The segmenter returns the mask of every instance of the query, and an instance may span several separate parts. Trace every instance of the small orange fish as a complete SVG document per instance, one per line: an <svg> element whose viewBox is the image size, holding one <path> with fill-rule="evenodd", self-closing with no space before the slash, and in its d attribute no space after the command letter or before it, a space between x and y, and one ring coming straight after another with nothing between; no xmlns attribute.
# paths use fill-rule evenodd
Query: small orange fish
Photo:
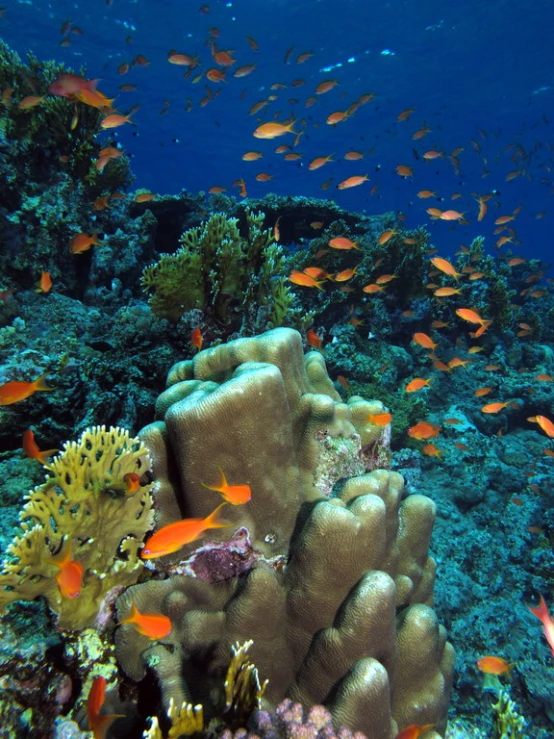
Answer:
<svg viewBox="0 0 554 739"><path fill-rule="evenodd" d="M554 424L551 420L546 417L538 414L535 418L537 423L540 427L550 438L554 438Z"/></svg>
<svg viewBox="0 0 554 739"><path fill-rule="evenodd" d="M422 451L425 455L430 456L434 456L439 458L443 450L438 449L433 443L428 443L423 446Z"/></svg>
<svg viewBox="0 0 554 739"><path fill-rule="evenodd" d="M487 326L491 324L491 321L484 320L475 310L471 309L464 308L460 308L455 311L458 316L464 320L471 323L479 324L482 326Z"/></svg>
<svg viewBox="0 0 554 739"><path fill-rule="evenodd" d="M410 382L405 388L405 392L411 393L420 390L424 387L429 387L433 378L428 379L420 378L416 378Z"/></svg>
<svg viewBox="0 0 554 739"><path fill-rule="evenodd" d="M45 385L45 381L46 373L32 382L18 381L14 381L3 384L0 388L0 406L9 405L19 402L31 396L38 391L50 391L55 389Z"/></svg>
<svg viewBox="0 0 554 739"><path fill-rule="evenodd" d="M329 162L333 162L332 155L322 157L318 157L312 160L308 166L308 170L312 171L318 169L322 167Z"/></svg>
<svg viewBox="0 0 554 739"><path fill-rule="evenodd" d="M554 381L554 377L551 376L553 375L547 374L537 374L535 377L537 380L545 382L550 382Z"/></svg>
<svg viewBox="0 0 554 739"><path fill-rule="evenodd" d="M162 639L171 633L171 621L167 616L157 613L141 613L133 603L131 607L130 615L120 621L118 625L125 624L132 624L137 632L147 637L152 640L157 640Z"/></svg>
<svg viewBox="0 0 554 739"><path fill-rule="evenodd" d="M126 473L123 477L123 479L126 484L126 488L125 493L131 495L138 491L140 487L140 477L136 472Z"/></svg>
<svg viewBox="0 0 554 739"><path fill-rule="evenodd" d="M481 408L481 412L489 414L495 414L510 405L510 402L496 402L484 406Z"/></svg>
<svg viewBox="0 0 554 739"><path fill-rule="evenodd" d="M343 270L340 272L335 274L333 278L334 282L344 282L350 280L357 272L358 266Z"/></svg>
<svg viewBox="0 0 554 739"><path fill-rule="evenodd" d="M350 177L344 180L337 184L337 188L340 190L347 189L361 185L365 182L369 180L369 177L365 176L356 176Z"/></svg>
<svg viewBox="0 0 554 739"><path fill-rule="evenodd" d="M120 717L124 717L124 714L109 714L101 715L100 711L105 699L106 679L102 676L96 676L92 684L87 700L87 710L88 726L89 730L93 732L94 739L105 739L106 734L113 721Z"/></svg>
<svg viewBox="0 0 554 739"><path fill-rule="evenodd" d="M42 271L40 279L35 283L37 287L36 288L35 292L40 293L47 293L51 290L53 283L49 272Z"/></svg>
<svg viewBox="0 0 554 739"><path fill-rule="evenodd" d="M360 247L357 246L357 242L351 240L345 237L336 237L329 240L328 244L331 248L339 250L345 250L356 249L360 250Z"/></svg>
<svg viewBox="0 0 554 739"><path fill-rule="evenodd" d="M542 595L540 595L540 602L538 607L530 607L529 610L543 623L543 630L547 641L550 646L553 656L554 654L554 621L548 612L548 609L545 601Z"/></svg>
<svg viewBox="0 0 554 739"><path fill-rule="evenodd" d="M348 111L335 111L327 117L326 122L327 125L334 125L347 119L348 117Z"/></svg>
<svg viewBox="0 0 554 739"><path fill-rule="evenodd" d="M443 419L443 423L451 425L459 425L463 422L459 419L454 417L451 417Z"/></svg>
<svg viewBox="0 0 554 739"><path fill-rule="evenodd" d="M419 440L428 439L438 435L440 430L440 427L434 425L424 421L421 421L416 424L408 429L408 435L414 438Z"/></svg>
<svg viewBox="0 0 554 739"><path fill-rule="evenodd" d="M241 157L243 161L254 161L259 159L263 157L262 153L255 151L250 151L246 153Z"/></svg>
<svg viewBox="0 0 554 739"><path fill-rule="evenodd" d="M289 133L296 135L298 133L292 129L296 121L294 119L288 123L269 122L261 125L253 132L254 137L261 139L273 139Z"/></svg>
<svg viewBox="0 0 554 739"><path fill-rule="evenodd" d="M223 470L219 467L220 475L220 479L216 485L209 485L201 482L201 485L206 488L220 493L226 502L232 505L241 505L247 503L251 498L251 487L245 484L239 485L229 485L225 477Z"/></svg>
<svg viewBox="0 0 554 739"><path fill-rule="evenodd" d="M385 286L379 285L375 283L372 283L367 285L362 288L363 292L370 294L376 294L380 292L383 292L386 288Z"/></svg>
<svg viewBox="0 0 554 739"><path fill-rule="evenodd" d="M90 249L93 245L97 245L101 243L97 238L97 234L95 231L92 235L82 232L72 238L69 245L69 251L73 254L80 254Z"/></svg>
<svg viewBox="0 0 554 739"><path fill-rule="evenodd" d="M481 387L476 390L475 389L474 395L477 397L481 397L491 392L493 388L488 386L484 386L486 387Z"/></svg>
<svg viewBox="0 0 554 739"><path fill-rule="evenodd" d="M203 341L203 336L201 331L197 326L192 332L190 341L193 346L200 351L202 349Z"/></svg>
<svg viewBox="0 0 554 739"><path fill-rule="evenodd" d="M413 175L413 170L410 166L400 164L396 166L395 170L398 175L402 177L412 177Z"/></svg>
<svg viewBox="0 0 554 739"><path fill-rule="evenodd" d="M434 342L431 337L424 333L420 332L413 333L412 342L418 344L424 348L433 350L437 347L438 343Z"/></svg>
<svg viewBox="0 0 554 739"><path fill-rule="evenodd" d="M338 80L324 80L317 85L315 92L318 95L324 94L334 88L338 84Z"/></svg>
<svg viewBox="0 0 554 739"><path fill-rule="evenodd" d="M34 433L30 428L23 433L22 447L25 453L29 458L35 459L38 461L44 466L48 468L49 466L48 458L60 451L59 449L50 449L41 451L36 442L34 437Z"/></svg>
<svg viewBox="0 0 554 739"><path fill-rule="evenodd" d="M477 666L479 670L487 674L499 675L507 673L509 674L510 670L514 665L516 663L509 663L502 658L493 656L486 656L477 660Z"/></svg>
<svg viewBox="0 0 554 739"><path fill-rule="evenodd" d="M380 234L377 240L377 245L383 245L387 243L391 238L397 234L397 231L393 229L390 229L385 231Z"/></svg>
<svg viewBox="0 0 554 739"><path fill-rule="evenodd" d="M457 280L461 275L448 260L439 257L435 257L430 260L433 265L439 270L445 274L453 277Z"/></svg>
<svg viewBox="0 0 554 739"><path fill-rule="evenodd" d="M458 449L462 451L469 451L469 447L465 444L460 442L454 442L454 446Z"/></svg>
<svg viewBox="0 0 554 739"><path fill-rule="evenodd" d="M306 334L306 339L309 346L313 348L322 349L322 340L311 327Z"/></svg>
<svg viewBox="0 0 554 739"><path fill-rule="evenodd" d="M411 724L405 728L397 734L396 739L419 739L426 733L433 729L434 724L422 725Z"/></svg>
<svg viewBox="0 0 554 739"><path fill-rule="evenodd" d="M437 297L449 297L455 295L461 294L463 288L442 287L435 290L433 294Z"/></svg>
<svg viewBox="0 0 554 739"><path fill-rule="evenodd" d="M180 520L162 527L149 538L139 554L142 559L151 559L167 555L177 551L187 544L197 540L203 536L205 532L212 529L228 527L232 525L221 522L220 517L220 511L227 503L223 502L210 514L205 518L192 518Z"/></svg>
<svg viewBox="0 0 554 739"><path fill-rule="evenodd" d="M148 191L144 192L141 192L136 195L133 202L140 203L148 202L152 200L156 197L156 194Z"/></svg>
<svg viewBox="0 0 554 739"><path fill-rule="evenodd" d="M447 210L443 211L439 217L442 220L449 221L453 221L460 220L464 218L464 214L454 210Z"/></svg>
<svg viewBox="0 0 554 739"><path fill-rule="evenodd" d="M134 125L133 121L130 119L131 114L126 115L118 114L110 114L103 119L100 124L101 128L105 130L119 127L127 123Z"/></svg>
<svg viewBox="0 0 554 739"><path fill-rule="evenodd" d="M57 583L61 594L65 598L74 598L79 596L81 590L84 568L80 562L71 559L71 548L69 544L64 554L54 560L48 560L48 563L56 566L59 570L55 577Z"/></svg>
<svg viewBox="0 0 554 739"><path fill-rule="evenodd" d="M432 197L436 197L437 193L435 191L427 190L422 190L417 193L417 197L421 199L426 199Z"/></svg>
<svg viewBox="0 0 554 739"><path fill-rule="evenodd" d="M386 413L372 414L368 416L367 423L370 423L374 425L381 426L387 426L392 420L392 416L389 412L384 412Z"/></svg>
<svg viewBox="0 0 554 739"><path fill-rule="evenodd" d="M313 288L314 287L322 291L324 291L321 286L322 282L315 279L307 274L293 270L287 279L295 284L302 286L307 287Z"/></svg>

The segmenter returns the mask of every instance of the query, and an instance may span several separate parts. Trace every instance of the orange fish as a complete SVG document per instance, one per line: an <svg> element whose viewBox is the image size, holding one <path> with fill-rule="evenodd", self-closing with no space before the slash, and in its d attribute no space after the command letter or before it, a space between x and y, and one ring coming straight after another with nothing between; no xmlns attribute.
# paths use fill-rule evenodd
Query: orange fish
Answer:
<svg viewBox="0 0 554 739"><path fill-rule="evenodd" d="M376 294L380 292L382 292L386 289L385 286L379 285L375 283L374 283L366 285L362 288L363 292L370 294Z"/></svg>
<svg viewBox="0 0 554 739"><path fill-rule="evenodd" d="M134 125L133 121L130 119L131 114L126 115L118 114L110 114L103 119L100 124L101 128L105 130L119 127L127 123Z"/></svg>
<svg viewBox="0 0 554 739"><path fill-rule="evenodd" d="M548 609L545 601L542 595L540 595L540 602L538 607L529 607L529 610L543 623L543 630L547 641L550 646L553 655L554 657L554 621L548 612Z"/></svg>
<svg viewBox="0 0 554 739"><path fill-rule="evenodd" d="M194 518L184 519L164 526L153 534L142 549L140 555L142 559L151 559L167 555L177 551L187 544L198 540L208 530L233 526L220 521L220 511L227 503L223 502L210 514L205 518Z"/></svg>
<svg viewBox="0 0 554 739"><path fill-rule="evenodd" d="M345 250L356 249L360 250L360 247L357 246L357 242L351 240L345 237L337 237L331 239L328 243L329 247L339 250Z"/></svg>
<svg viewBox="0 0 554 739"><path fill-rule="evenodd" d="M242 156L242 160L245 161L254 161L263 157L262 153L254 151L251 151L246 153Z"/></svg>
<svg viewBox="0 0 554 739"><path fill-rule="evenodd" d="M487 674L498 675L508 673L515 663L509 663L502 658L493 656L486 656L477 660L477 666L479 670Z"/></svg>
<svg viewBox="0 0 554 739"><path fill-rule="evenodd" d="M413 175L413 169L410 167L406 165L397 165L395 169L396 173L400 176L403 177L412 177Z"/></svg>
<svg viewBox="0 0 554 739"><path fill-rule="evenodd" d="M447 297L459 294L461 294L463 288L456 289L451 287L443 287L435 290L433 294L437 297Z"/></svg>
<svg viewBox="0 0 554 739"><path fill-rule="evenodd" d="M98 676L94 678L87 700L87 710L88 726L89 730L93 732L94 739L105 739L106 734L113 721L120 717L124 717L124 714L111 714L101 715L100 710L104 702L105 698L106 679L102 676Z"/></svg>
<svg viewBox="0 0 554 739"><path fill-rule="evenodd" d="M482 326L487 326L491 324L491 321L484 320L474 309L460 308L455 311L458 316L464 320L471 323L479 324Z"/></svg>
<svg viewBox="0 0 554 739"><path fill-rule="evenodd" d="M535 418L537 423L540 427L550 438L554 438L554 424L551 420L546 417L538 414Z"/></svg>
<svg viewBox="0 0 554 739"><path fill-rule="evenodd" d="M432 197L436 197L437 193L435 191L427 190L422 190L417 193L417 197L421 199L426 199Z"/></svg>
<svg viewBox="0 0 554 739"><path fill-rule="evenodd" d="M496 402L484 406L480 409L484 413L491 414L495 414L510 405L510 402Z"/></svg>
<svg viewBox="0 0 554 739"><path fill-rule="evenodd" d="M397 234L397 231L393 229L390 229L385 231L380 234L377 240L377 245L383 245L387 243L391 238Z"/></svg>
<svg viewBox="0 0 554 739"><path fill-rule="evenodd" d="M433 265L439 270L445 274L453 277L457 280L461 275L448 260L439 257L435 257L430 260Z"/></svg>
<svg viewBox="0 0 554 739"><path fill-rule="evenodd" d="M463 219L464 214L454 210L447 210L443 211L439 217L442 220L450 221L454 221Z"/></svg>
<svg viewBox="0 0 554 739"><path fill-rule="evenodd" d="M438 344L431 339L427 334L420 332L413 333L412 342L416 343L424 348L434 350Z"/></svg>
<svg viewBox="0 0 554 739"><path fill-rule="evenodd" d="M18 381L14 381L3 384L0 388L0 406L9 405L16 403L29 397L38 391L50 391L55 389L45 385L45 381L46 373L32 382Z"/></svg>
<svg viewBox="0 0 554 739"><path fill-rule="evenodd" d="M176 65L194 67L198 66L200 59L196 56L191 56L187 54L181 53L176 52L175 50L171 50L168 54L167 59L169 63Z"/></svg>
<svg viewBox="0 0 554 739"><path fill-rule="evenodd" d="M405 392L411 393L419 390L426 386L429 387L433 378L428 379L420 378L416 378L410 382L405 388Z"/></svg>
<svg viewBox="0 0 554 739"><path fill-rule="evenodd" d="M126 473L123 477L123 479L126 484L126 494L133 494L139 490L140 486L140 476L134 472Z"/></svg>
<svg viewBox="0 0 554 739"><path fill-rule="evenodd" d="M428 443L423 446L422 451L425 455L430 456L434 456L439 458L443 450L438 449L433 443Z"/></svg>
<svg viewBox="0 0 554 739"><path fill-rule="evenodd" d="M36 288L35 292L40 293L48 293L51 289L53 283L49 272L42 271L40 279L35 283L37 287Z"/></svg>
<svg viewBox="0 0 554 739"><path fill-rule="evenodd" d="M338 80L326 80L319 83L316 88L315 93L318 95L324 94L332 89L338 84Z"/></svg>
<svg viewBox="0 0 554 739"><path fill-rule="evenodd" d="M334 125L347 119L349 115L347 111L335 111L327 117L326 122L327 125Z"/></svg>
<svg viewBox="0 0 554 739"><path fill-rule="evenodd" d="M82 564L80 562L71 559L71 548L68 544L67 551L58 558L54 560L48 560L48 563L56 566L59 570L55 577L57 583L62 596L65 598L74 598L79 596L82 584L82 580L84 571Z"/></svg>
<svg viewBox="0 0 554 739"><path fill-rule="evenodd" d="M295 284L302 286L307 287L313 288L314 287L322 291L324 291L321 286L322 282L317 280L309 275L304 273L293 270L287 279Z"/></svg>
<svg viewBox="0 0 554 739"><path fill-rule="evenodd" d="M297 135L297 132L292 129L296 121L294 119L287 123L270 122L260 125L253 133L254 137L261 139L273 139L289 133Z"/></svg>
<svg viewBox="0 0 554 739"><path fill-rule="evenodd" d="M440 430L440 427L434 425L424 421L421 421L416 424L408 429L408 435L415 439L422 440L431 438L438 435Z"/></svg>
<svg viewBox="0 0 554 739"><path fill-rule="evenodd" d="M80 254L90 249L94 245L102 244L97 238L97 234L95 231L92 235L82 232L72 238L69 245L69 251L73 254Z"/></svg>
<svg viewBox="0 0 554 739"><path fill-rule="evenodd" d="M420 739L424 734L433 729L434 725L435 724L421 725L412 724L407 727L397 734L396 739Z"/></svg>
<svg viewBox="0 0 554 739"><path fill-rule="evenodd" d="M34 432L29 428L23 435L22 446L25 453L29 458L37 459L44 467L49 467L48 458L60 451L59 449L50 449L41 451L36 443L34 436Z"/></svg>
<svg viewBox="0 0 554 739"><path fill-rule="evenodd" d="M33 108L41 104L45 98L42 96L30 95L23 98L18 104L18 108L21 110L28 110Z"/></svg>
<svg viewBox="0 0 554 739"><path fill-rule="evenodd" d="M314 348L321 349L322 347L322 339L318 336L314 330L310 328L306 334L306 338L308 345Z"/></svg>
<svg viewBox="0 0 554 739"><path fill-rule="evenodd" d="M330 155L323 157L318 157L312 160L308 166L308 170L312 171L323 167L326 163L333 162L332 155Z"/></svg>
<svg viewBox="0 0 554 739"><path fill-rule="evenodd" d="M350 177L337 184L337 188L340 190L347 189L361 185L365 182L369 180L369 177L365 176L356 176Z"/></svg>
<svg viewBox="0 0 554 739"><path fill-rule="evenodd" d="M251 487L245 484L241 485L229 485L226 480L223 470L219 468L220 474L220 478L217 485L209 485L201 482L202 487L221 493L225 501L233 505L241 505L247 503L251 498Z"/></svg>
<svg viewBox="0 0 554 739"><path fill-rule="evenodd" d="M474 395L477 397L481 397L491 392L493 388L491 387L481 387L476 390L475 389Z"/></svg>
<svg viewBox="0 0 554 739"><path fill-rule="evenodd" d="M190 341L192 345L200 351L202 347L203 343L203 338L201 330L199 328L195 328L192 333Z"/></svg>
<svg viewBox="0 0 554 739"><path fill-rule="evenodd" d="M138 633L142 634L152 640L164 639L171 631L171 621L167 616L157 613L141 613L133 603L131 607L130 615L120 621L118 625L125 624L132 624Z"/></svg>
<svg viewBox="0 0 554 739"><path fill-rule="evenodd" d="M378 426L387 426L392 420L392 415L386 411L385 413L373 414L369 415L366 423L371 423Z"/></svg>
<svg viewBox="0 0 554 739"><path fill-rule="evenodd" d="M537 380L545 382L550 382L554 381L554 377L551 376L553 375L547 374L537 374L535 377Z"/></svg>
<svg viewBox="0 0 554 739"><path fill-rule="evenodd" d="M156 196L157 195L151 192L147 191L145 192L141 192L136 195L134 199L135 203L141 203L148 202L155 198Z"/></svg>
<svg viewBox="0 0 554 739"><path fill-rule="evenodd" d="M344 154L344 159L350 161L356 161L360 159L364 158L364 156L362 152L356 151L350 151Z"/></svg>
<svg viewBox="0 0 554 739"><path fill-rule="evenodd" d="M402 111L398 115L396 120L400 122L409 120L410 117L413 112L415 112L413 108L409 108Z"/></svg>

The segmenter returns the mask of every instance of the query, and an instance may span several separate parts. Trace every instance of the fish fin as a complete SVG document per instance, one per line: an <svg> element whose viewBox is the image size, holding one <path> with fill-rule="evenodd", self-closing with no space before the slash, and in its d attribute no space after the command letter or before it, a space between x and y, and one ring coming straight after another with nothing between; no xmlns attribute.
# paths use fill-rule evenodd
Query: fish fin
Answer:
<svg viewBox="0 0 554 739"><path fill-rule="evenodd" d="M40 391L50 391L56 389L46 385L46 379L47 373L42 375L33 383L35 390Z"/></svg>
<svg viewBox="0 0 554 739"><path fill-rule="evenodd" d="M138 611L134 603L132 603L130 612L127 617L118 622L118 625L123 624L129 623L133 623L134 622L137 615L138 615Z"/></svg>
<svg viewBox="0 0 554 739"><path fill-rule="evenodd" d="M225 523L221 521L220 516L220 512L223 506L227 505L227 502L223 502L217 506L217 507L209 516L204 519L204 523L211 528L222 528L234 525L230 523Z"/></svg>
<svg viewBox="0 0 554 739"><path fill-rule="evenodd" d="M544 623L549 617L548 609L546 603L541 593L540 596L540 601L538 607L529 607L529 610L540 620Z"/></svg>
<svg viewBox="0 0 554 739"><path fill-rule="evenodd" d="M57 449L50 449L48 450L40 451L36 458L37 458L40 463L45 467L49 468L50 466L49 462L49 458L57 454L61 450Z"/></svg>
<svg viewBox="0 0 554 739"><path fill-rule="evenodd" d="M89 726L93 733L95 739L105 739L107 732L111 725L116 719L125 717L125 714L108 714L104 715L99 715L95 717L93 721L89 721Z"/></svg>

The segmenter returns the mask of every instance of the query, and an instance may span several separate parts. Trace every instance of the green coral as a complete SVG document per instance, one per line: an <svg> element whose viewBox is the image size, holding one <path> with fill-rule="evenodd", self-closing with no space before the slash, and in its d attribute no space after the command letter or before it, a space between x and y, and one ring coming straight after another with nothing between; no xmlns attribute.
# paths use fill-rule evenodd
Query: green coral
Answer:
<svg viewBox="0 0 554 739"><path fill-rule="evenodd" d="M526 721L517 712L515 704L510 698L508 692L504 690L500 690L498 696L498 702L492 705L494 713L494 722L497 739L524 739L525 735Z"/></svg>
<svg viewBox="0 0 554 739"><path fill-rule="evenodd" d="M143 568L138 552L144 537L153 525L151 482L139 485L137 490L128 490L127 473L133 473L141 477L151 469L147 449L139 440L131 437L126 429L102 427L88 428L77 442L66 443L62 452L52 460L45 482L32 490L20 515L22 533L17 535L8 548L0 576L0 609L17 600L32 600L41 595L47 599L50 607L58 616L58 627L67 630L79 630L93 624L103 600L114 587L127 587L136 582ZM83 576L80 593L74 598L63 597L55 577L59 570L57 563L68 552L73 560L82 566Z"/></svg>
<svg viewBox="0 0 554 739"><path fill-rule="evenodd" d="M266 313L268 323L273 327L283 325L290 313L294 297L283 277L284 263L282 248L275 242L271 229L263 229L264 214L246 211L246 237L242 236L238 226L238 219L229 217L222 213L214 213L203 226L187 230L180 239L181 247L173 254L162 254L157 262L146 267L141 280L144 289L150 294L149 305L156 315L175 322L187 311L194 308L200 308L222 323L232 323L234 319L241 320L246 331L255 327L259 309Z"/></svg>

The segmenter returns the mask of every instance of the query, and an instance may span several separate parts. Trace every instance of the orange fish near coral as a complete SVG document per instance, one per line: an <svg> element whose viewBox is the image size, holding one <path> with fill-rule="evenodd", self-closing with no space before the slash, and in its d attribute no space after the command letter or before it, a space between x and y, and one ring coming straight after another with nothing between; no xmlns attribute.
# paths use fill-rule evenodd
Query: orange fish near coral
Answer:
<svg viewBox="0 0 554 739"><path fill-rule="evenodd" d="M124 714L111 714L101 715L100 711L105 699L106 679L102 676L95 677L87 699L87 710L88 726L89 730L93 732L94 739L105 739L107 731L113 721L120 717L124 717Z"/></svg>
<svg viewBox="0 0 554 739"><path fill-rule="evenodd" d="M429 387L431 383L431 378L429 379L420 378L416 378L410 382L405 388L405 392L411 393L420 390L424 387Z"/></svg>
<svg viewBox="0 0 554 739"><path fill-rule="evenodd" d="M239 485L229 485L225 477L223 470L219 467L220 475L220 479L216 485L211 485L201 482L202 487L218 492L223 496L224 500L232 505L241 505L250 501L251 497L251 490L250 486L245 484Z"/></svg>
<svg viewBox="0 0 554 739"><path fill-rule="evenodd" d="M391 423L392 419L392 415L388 412L384 412L386 413L372 414L368 416L367 423L370 423L374 425L381 426L386 426Z"/></svg>
<svg viewBox="0 0 554 739"><path fill-rule="evenodd" d="M322 349L322 341L321 337L317 335L315 331L311 327L306 333L306 339L309 346L313 348Z"/></svg>
<svg viewBox="0 0 554 739"><path fill-rule="evenodd" d="M53 283L49 272L42 271L40 279L36 283L36 288L35 292L40 293L48 293L51 289Z"/></svg>
<svg viewBox="0 0 554 739"><path fill-rule="evenodd" d="M322 291L324 290L321 286L322 282L315 279L309 275L304 273L293 270L287 279L295 284L306 287L314 287Z"/></svg>
<svg viewBox="0 0 554 739"><path fill-rule="evenodd" d="M546 417L541 415L536 415L536 421L540 427L550 438L554 438L554 424L551 420Z"/></svg>
<svg viewBox="0 0 554 739"><path fill-rule="evenodd" d="M90 249L93 245L97 245L101 243L97 238L96 232L91 235L82 232L73 237L70 242L69 251L73 254L80 254Z"/></svg>
<svg viewBox="0 0 554 739"><path fill-rule="evenodd" d="M16 403L29 397L38 391L49 391L55 389L45 385L45 379L46 375L42 375L33 382L18 381L14 381L3 384L0 388L0 406L9 405Z"/></svg>
<svg viewBox="0 0 554 739"><path fill-rule="evenodd" d="M433 339L426 334L421 332L417 332L413 334L412 341L414 343L416 343L424 348L434 350L438 344L432 340Z"/></svg>
<svg viewBox="0 0 554 739"><path fill-rule="evenodd" d="M120 621L118 625L125 624L132 624L138 632L152 640L157 640L166 637L171 631L171 621L167 616L157 613L141 613L133 603L131 607L131 611L128 616Z"/></svg>
<svg viewBox="0 0 554 739"><path fill-rule="evenodd" d="M408 429L408 435L414 438L419 440L428 439L438 435L440 430L440 427L434 425L424 421L421 421Z"/></svg>
<svg viewBox="0 0 554 739"><path fill-rule="evenodd" d="M353 241L346 237L336 237L331 239L328 243L329 247L339 250L345 250L356 249L360 250L360 247L357 246L357 242Z"/></svg>
<svg viewBox="0 0 554 739"><path fill-rule="evenodd" d="M439 257L435 257L430 260L433 265L443 273L453 277L457 280L462 275L456 271L454 267L448 260Z"/></svg>
<svg viewBox="0 0 554 739"><path fill-rule="evenodd" d="M361 185L365 182L369 180L369 177L365 176L354 176L346 179L337 184L337 188L340 190L347 189Z"/></svg>
<svg viewBox="0 0 554 739"><path fill-rule="evenodd" d="M433 729L434 724L422 725L411 724L405 728L397 734L396 739L419 739L426 733Z"/></svg>
<svg viewBox="0 0 554 739"><path fill-rule="evenodd" d="M223 528L233 525L224 523L220 519L220 510L227 504L223 502L209 515L205 518L193 518L185 519L166 525L154 533L146 543L140 553L141 559L152 559L176 552L187 544L197 540L203 536L206 531L218 528Z"/></svg>
<svg viewBox="0 0 554 739"><path fill-rule="evenodd" d="M554 621L550 615L545 601L543 596L541 594L539 606L535 607L529 607L529 610L543 623L543 630L547 641L550 646L553 655L554 657Z"/></svg>
<svg viewBox="0 0 554 739"><path fill-rule="evenodd" d="M203 341L203 336L201 330L197 326L192 332L190 341L193 346L200 351L202 349Z"/></svg>
<svg viewBox="0 0 554 739"><path fill-rule="evenodd" d="M477 660L477 666L479 670L487 674L499 675L507 673L509 674L511 667L513 667L515 663L509 663L502 658L493 656L486 656Z"/></svg>
<svg viewBox="0 0 554 739"><path fill-rule="evenodd" d="M40 450L34 438L34 432L29 428L23 435L22 446L25 453L29 458L33 458L40 462L43 466L48 467L48 458L60 451L59 449Z"/></svg>
<svg viewBox="0 0 554 739"><path fill-rule="evenodd" d="M84 570L80 562L71 559L71 547L68 546L66 552L58 559L48 561L48 563L56 566L59 570L55 577L56 582L63 597L72 599L80 595Z"/></svg>
<svg viewBox="0 0 554 739"><path fill-rule="evenodd" d="M491 403L482 407L481 412L489 414L495 414L510 405L510 402L494 402L496 403Z"/></svg>
<svg viewBox="0 0 554 739"><path fill-rule="evenodd" d="M139 490L140 486L140 476L134 472L130 472L132 473L127 473L122 477L126 485L126 489L125 490L126 494L133 494Z"/></svg>

